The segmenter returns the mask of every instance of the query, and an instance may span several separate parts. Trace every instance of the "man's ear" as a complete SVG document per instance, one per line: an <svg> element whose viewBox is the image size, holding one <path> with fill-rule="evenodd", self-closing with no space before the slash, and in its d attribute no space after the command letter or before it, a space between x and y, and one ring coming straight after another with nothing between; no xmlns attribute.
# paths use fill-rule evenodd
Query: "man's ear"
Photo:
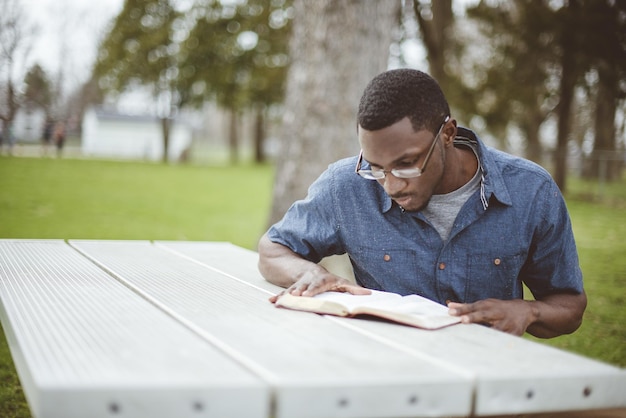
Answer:
<svg viewBox="0 0 626 418"><path fill-rule="evenodd" d="M457 121L454 119L450 119L445 125L442 130L440 141L441 139L446 147L453 146L454 140L457 134Z"/></svg>

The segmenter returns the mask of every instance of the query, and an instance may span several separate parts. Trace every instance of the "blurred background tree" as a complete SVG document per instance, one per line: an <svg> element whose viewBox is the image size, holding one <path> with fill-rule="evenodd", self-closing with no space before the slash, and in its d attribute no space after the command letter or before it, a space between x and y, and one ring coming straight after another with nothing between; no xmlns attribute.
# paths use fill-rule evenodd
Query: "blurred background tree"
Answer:
<svg viewBox="0 0 626 418"><path fill-rule="evenodd" d="M506 147L507 132L511 125L515 126L526 140L525 148L526 157L538 163L542 163L542 152L540 140L540 128L556 105L557 92L551 82L558 66L558 61L554 49L554 33L552 11L545 2L530 0L489 6L483 2L468 10L469 17L475 20L482 35L487 40L490 51L483 60L473 63L472 73L477 74L470 88L472 100L460 102L466 115L480 115L490 132L498 138L500 147Z"/></svg>
<svg viewBox="0 0 626 418"><path fill-rule="evenodd" d="M18 78L24 74L23 64L30 52L36 33L36 28L29 24L24 10L19 0L0 0L0 120L2 124L2 130L8 131L22 102L20 91L21 80Z"/></svg>
<svg viewBox="0 0 626 418"><path fill-rule="evenodd" d="M620 179L624 159L608 158L617 151L623 151L624 142L618 143L619 138L624 139L624 119L618 133L616 126L616 118L619 108L623 106L626 95L626 0L616 1L588 1L583 3L581 20L585 28L582 38L584 43L583 66L587 71L582 81L591 103L595 103L593 118L594 123L590 130L593 137L593 149L591 155L591 164L585 173L588 178L596 178L605 176L610 181Z"/></svg>
<svg viewBox="0 0 626 418"><path fill-rule="evenodd" d="M206 103L214 103L229 113L230 162L238 162L243 115L255 114L253 150L255 161L264 161L265 140L271 119L278 151L272 153L277 170L274 198L278 202L271 218L279 217L287 202L303 195L309 182L331 161L355 153L354 118L357 101L367 81L377 73L395 66L412 66L428 71L440 82L460 123L473 129L490 144L541 163L549 169L564 191L568 161L583 161L576 169L583 175L608 181L621 178L624 160L626 70L626 0L523 0L515 1L404 0L375 2L361 0L300 2L289 0L127 0L103 38L91 80L75 91L63 105L73 109L62 112L80 115L85 106L144 86L149 88L163 123L164 142L168 140L169 124L182 108L206 113ZM17 0L0 0L4 12L0 17L2 56L0 63L0 118L10 120L25 100L37 96L33 75L13 70L18 56L27 55L31 30L23 19ZM54 74L46 74L53 108L60 103L54 96L60 94ZM417 50L423 52L421 58L407 58Z"/></svg>
<svg viewBox="0 0 626 418"><path fill-rule="evenodd" d="M25 90L23 95L24 101L24 105L31 108L38 107L44 110L47 119L50 115L50 109L53 97L53 86L48 76L43 68L39 64L35 64L26 75L24 81Z"/></svg>
<svg viewBox="0 0 626 418"><path fill-rule="evenodd" d="M452 33L455 20L452 7L452 0L439 0L434 2L422 0L413 0L414 15L419 25L421 38L427 53L429 74L438 81L444 91L449 91L453 89L449 85L452 81L446 70L446 66L459 55L457 48L463 44L455 41L457 38Z"/></svg>
<svg viewBox="0 0 626 418"><path fill-rule="evenodd" d="M586 175L619 178L624 160L616 152L623 149L623 127L616 128L616 120L624 117L626 1L574 0L557 3L548 0L492 1L469 2L455 9L453 1L404 0L396 2L305 2L281 0L197 1L184 14L185 18L157 19L160 24L151 26L159 35L146 36L145 17L163 7L175 14L175 8L164 0L129 0L103 47L96 73L118 81L107 88L120 88L119 81L140 80L157 84L158 80L141 74L150 66L123 64L132 50L137 63L147 60L152 49L174 51L158 55L168 63L158 71L175 75L168 86L175 86L180 104L191 103L198 108L211 99L230 112L230 134L231 162L237 162L239 114L245 109L257 110L256 161L263 161L264 115L269 106L284 103L278 151L272 220L278 219L293 200L303 196L308 185L329 162L357 152L352 130L357 100L369 78L389 67L390 45L396 52L406 40L402 26L413 20L425 52L427 70L440 82L460 123L466 124L499 148L515 151L550 168L559 186L565 191L568 158L574 152L587 156ZM172 25L183 20L188 31L177 37ZM131 17L131 3L144 3L143 12ZM178 38L176 49L166 47ZM609 169L600 157L611 159ZM126 33L120 22L127 21Z"/></svg>
<svg viewBox="0 0 626 418"><path fill-rule="evenodd" d="M255 147L255 162L265 161L264 148L266 112L271 106L283 102L284 86L289 62L288 45L291 29L291 2L286 0L249 0L245 2L200 2L194 6L191 13L194 25L182 48L180 85L186 89L192 103L199 107L209 100L214 100L230 113L229 141L231 153L231 162L238 162L238 129L240 112L244 109L252 109L256 116L254 141Z"/></svg>
<svg viewBox="0 0 626 418"><path fill-rule="evenodd" d="M446 66L447 86L457 91L450 95L451 103L479 132L483 130L499 139L499 147L507 150L507 138L518 138L526 157L552 168L553 175L562 190L566 189L567 160L573 149L587 157L584 173L588 176L613 180L620 178L624 159L624 125L617 131L616 123L624 118L626 47L626 1L571 0L558 4L545 0L525 0L516 2L494 1L481 1L467 9L468 19L462 25L475 24L479 31L479 36L468 41L482 46L470 51L466 42L460 56L452 54L453 61L466 63L462 65ZM546 145L541 142L542 128L551 123L556 126L552 131L555 138L552 161L545 161ZM466 53L482 49L482 53L472 58ZM464 31L457 26L455 37L459 39ZM593 120L591 124L580 124L584 120ZM592 152L584 149L592 143Z"/></svg>
<svg viewBox="0 0 626 418"><path fill-rule="evenodd" d="M282 102L284 81L289 61L287 51L290 29L289 0L262 1L258 0L221 2L217 1L197 1L185 10L176 9L175 3L168 0L127 0L123 9L100 47L100 54L93 73L106 92L121 92L141 84L152 86L155 99L163 101L163 140L167 150L169 121L178 109L188 104L200 108L208 101L214 100L218 105L231 113L229 139L232 164L238 161L240 112L244 109L256 110L255 157L258 162L264 161L263 142L265 135L265 114L269 106Z"/></svg>
<svg viewBox="0 0 626 418"><path fill-rule="evenodd" d="M179 45L174 37L174 26L181 14L175 10L170 0L126 0L122 11L115 20L108 34L100 46L94 73L99 80L100 85L105 91L119 93L141 85L150 87L154 100L159 103L159 116L162 122L162 130L164 147L163 160L167 161L171 117L178 107L184 105L183 96L176 90L178 73L177 60Z"/></svg>

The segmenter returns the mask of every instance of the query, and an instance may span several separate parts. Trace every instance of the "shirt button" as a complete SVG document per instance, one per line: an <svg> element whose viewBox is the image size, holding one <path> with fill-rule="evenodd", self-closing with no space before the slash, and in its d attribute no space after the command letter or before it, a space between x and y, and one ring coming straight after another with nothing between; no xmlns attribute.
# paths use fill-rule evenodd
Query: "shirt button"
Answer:
<svg viewBox="0 0 626 418"><path fill-rule="evenodd" d="M496 258L495 260L494 258L494 263L497 267L498 266L501 264L501 260L500 258Z"/></svg>
<svg viewBox="0 0 626 418"><path fill-rule="evenodd" d="M440 270L444 270L446 267L445 263L441 262L438 267L439 267Z"/></svg>
<svg viewBox="0 0 626 418"><path fill-rule="evenodd" d="M385 254L383 258L385 262L386 261L390 261L391 260L391 256L389 254Z"/></svg>

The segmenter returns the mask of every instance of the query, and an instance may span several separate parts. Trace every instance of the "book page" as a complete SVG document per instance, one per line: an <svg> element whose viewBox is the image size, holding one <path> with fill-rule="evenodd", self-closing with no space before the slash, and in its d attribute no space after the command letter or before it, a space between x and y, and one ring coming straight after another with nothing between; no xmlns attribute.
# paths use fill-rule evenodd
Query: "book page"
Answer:
<svg viewBox="0 0 626 418"><path fill-rule="evenodd" d="M460 318L448 315L448 308L433 301L417 295L402 296L394 293L377 291L373 291L368 295L354 295L349 293L335 292L326 292L312 297L296 296L289 294L283 294L276 302L275 306L304 311L342 316L352 316L362 314L368 314L405 324L427 329L436 329L460 322Z"/></svg>
<svg viewBox="0 0 626 418"><path fill-rule="evenodd" d="M372 308L408 314L427 315L447 315L448 308L426 298L416 295L412 295L402 296L395 293L372 290L370 295L353 295L348 293L338 292L327 292L314 296L314 298L326 301L330 301L344 305L351 312L363 307Z"/></svg>
<svg viewBox="0 0 626 418"><path fill-rule="evenodd" d="M347 308L342 304L328 299L312 297L295 296L285 292L276 302L276 306L304 311L329 314L342 316L346 316L350 314Z"/></svg>
<svg viewBox="0 0 626 418"><path fill-rule="evenodd" d="M428 329L435 329L454 324L460 322L460 318L448 315L448 307L418 295L402 296L394 293L377 291L372 291L371 295L353 295L348 293L328 292L317 295L312 298L326 303L339 304L345 305L351 314L369 314L406 324Z"/></svg>
<svg viewBox="0 0 626 418"><path fill-rule="evenodd" d="M343 292L329 291L313 296L314 299L334 302L345 306L348 311L350 311L360 306L378 306L388 304L391 302L391 306L402 298L402 296L394 293L371 290L371 294L367 295L354 295L349 293Z"/></svg>

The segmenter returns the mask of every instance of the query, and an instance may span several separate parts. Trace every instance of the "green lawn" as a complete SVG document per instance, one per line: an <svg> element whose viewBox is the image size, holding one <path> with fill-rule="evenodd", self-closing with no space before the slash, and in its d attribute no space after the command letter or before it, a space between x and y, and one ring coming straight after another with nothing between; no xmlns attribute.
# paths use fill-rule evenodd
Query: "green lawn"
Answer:
<svg viewBox="0 0 626 418"><path fill-rule="evenodd" d="M583 324L579 330L573 334L545 341L547 343L621 366L626 367L626 312L624 308L626 301L626 182L609 185L604 189L604 195L599 194L597 184L572 180L567 201L572 220L588 297L588 304Z"/></svg>
<svg viewBox="0 0 626 418"><path fill-rule="evenodd" d="M174 240L224 240L253 250L265 228L269 210L273 169L268 166L243 165L232 167L184 166L143 163L43 158L16 158L0 157L0 238L125 239ZM549 344L624 367L626 363L626 312L624 308L626 295L626 186L624 182L599 188L595 184L572 180L569 184L568 205L571 212L589 299L584 325L574 334L543 341ZM5 339L0 334L0 417L30 417L18 382Z"/></svg>
<svg viewBox="0 0 626 418"><path fill-rule="evenodd" d="M263 233L269 210L272 169L268 166L208 167L125 162L23 158L1 158L0 163L0 237L5 238L121 239L226 240L251 249L255 248L257 239Z"/></svg>

